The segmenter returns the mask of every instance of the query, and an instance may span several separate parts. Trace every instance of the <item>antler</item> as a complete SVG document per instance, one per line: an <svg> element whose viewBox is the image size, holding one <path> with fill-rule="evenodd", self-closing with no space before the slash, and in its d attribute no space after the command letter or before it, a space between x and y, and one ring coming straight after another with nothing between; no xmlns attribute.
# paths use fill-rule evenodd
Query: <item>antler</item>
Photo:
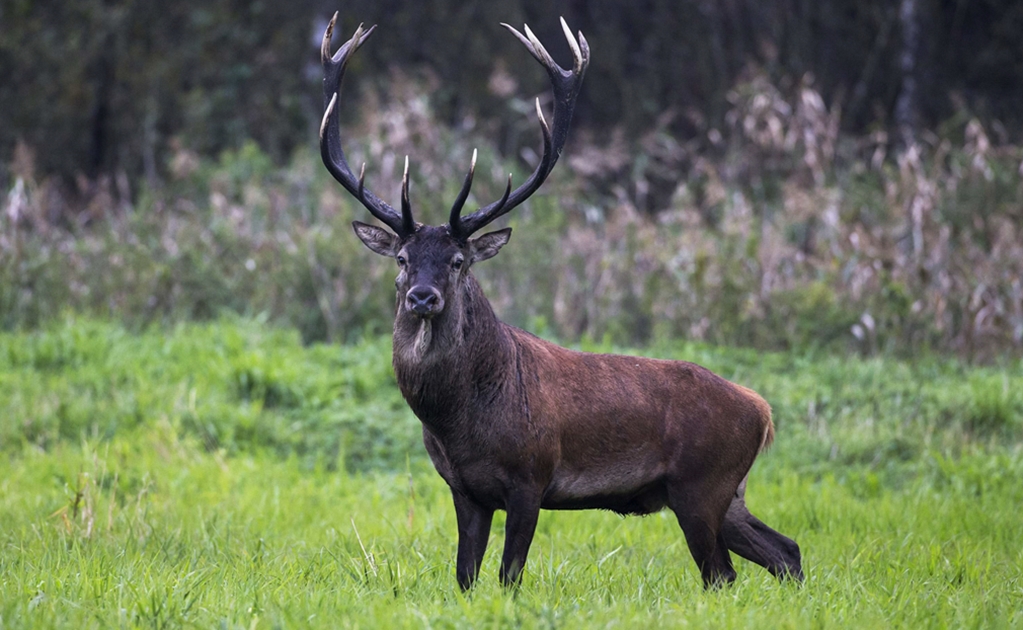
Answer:
<svg viewBox="0 0 1023 630"><path fill-rule="evenodd" d="M551 80L555 101L553 125L553 133L547 124L537 98L536 109L544 140L544 153L539 165L523 185L511 192L511 175L503 198L464 217L459 216L470 187L475 166L475 151L472 165L451 213L449 227L452 235L462 240L509 211L530 197L543 183L557 162L566 140L576 100L589 59L589 49L587 41L580 30L576 41L563 17L560 22L574 57L574 64L571 72L561 68L552 58L527 25L524 35L507 24L501 23L524 44L533 57L545 67Z"/></svg>
<svg viewBox="0 0 1023 630"><path fill-rule="evenodd" d="M325 110L320 128L320 138L321 156L326 167L336 180L368 209L371 214L391 228L398 236L405 236L415 231L415 225L408 200L408 161L406 160L402 191L402 214L364 187L365 164L363 164L357 179L347 162L340 141L339 117L337 107L341 84L349 58L374 32L376 25L364 30L361 24L350 39L334 54L330 54L331 37L339 14L335 13L324 33L321 49L321 58L324 71L324 96Z"/></svg>

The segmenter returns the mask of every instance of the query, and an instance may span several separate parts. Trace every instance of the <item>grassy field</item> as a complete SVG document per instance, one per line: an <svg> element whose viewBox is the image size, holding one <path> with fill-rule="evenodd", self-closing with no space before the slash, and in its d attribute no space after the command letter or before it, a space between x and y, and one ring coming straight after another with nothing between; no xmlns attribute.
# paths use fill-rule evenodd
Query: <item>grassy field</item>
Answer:
<svg viewBox="0 0 1023 630"><path fill-rule="evenodd" d="M755 467L747 495L752 512L802 544L807 581L803 586L776 583L764 570L736 558L739 577L734 587L705 593L674 518L668 512L629 520L604 512L542 513L522 587L514 593L498 587L496 573L504 520L496 518L482 579L470 596L459 593L454 580L455 523L449 496L418 442L418 424L401 402L389 372L389 342L379 338L351 346L301 346L296 334L251 321L225 321L131 334L112 324L71 318L42 331L0 337L0 628L43 627L249 628L332 627L1016 627L1023 625L1023 366L1018 362L980 368L936 358L909 364L888 359L772 354L685 344L650 347L645 354L692 359L762 392L775 407L779 439Z"/></svg>

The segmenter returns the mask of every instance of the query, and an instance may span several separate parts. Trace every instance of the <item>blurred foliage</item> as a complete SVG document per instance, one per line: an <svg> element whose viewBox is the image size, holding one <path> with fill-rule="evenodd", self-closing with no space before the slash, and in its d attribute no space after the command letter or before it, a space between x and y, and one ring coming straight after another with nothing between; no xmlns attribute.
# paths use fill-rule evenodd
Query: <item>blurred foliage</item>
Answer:
<svg viewBox="0 0 1023 630"><path fill-rule="evenodd" d="M563 340L598 339L645 344L678 337L766 348L822 348L863 353L943 351L982 361L1023 351L1023 215L1019 210L1022 146L996 143L979 120L969 117L906 151L897 151L882 131L858 140L840 135L839 118L808 81L786 91L755 73L733 87L717 158L659 131L637 141L644 160L630 161L621 147L588 144L567 155L542 192L501 221L514 226L513 245L475 269L499 315L511 323ZM252 140L211 160L179 146L171 157L170 179L160 186L142 188L135 203L117 201L117 179L99 179L77 213L71 213L57 183L33 176L31 151L23 147L16 154L19 174L0 207L0 325L8 329L43 325L70 310L124 321L134 328L241 313L298 328L304 340L354 340L389 329L393 311L393 262L366 251L348 227L367 213L332 180L313 151L300 151L282 168ZM441 223L464 175L470 146L480 147L481 156L470 206L496 200L509 170L520 183L527 173L517 162L509 166L481 131L453 129L439 122L427 96L431 83L404 79L390 89L398 98L385 99L370 89L358 103L343 103L360 113L360 123L344 126L351 162L368 164L367 185L385 198L398 196L401 156L412 155L412 200L418 221ZM652 190L665 169L681 177L648 213Z"/></svg>
<svg viewBox="0 0 1023 630"><path fill-rule="evenodd" d="M401 155L413 156L412 197L419 221L442 223L476 145L482 152L471 205L494 201L509 170L520 183L536 161L540 133L531 111L533 94L548 94L545 75L497 22L530 23L558 59L570 58L555 13L586 33L595 51L569 148L544 191L510 215L515 245L477 270L499 314L511 323L565 340L600 339L639 344L680 337L768 348L821 347L867 354L934 349L982 360L1023 351L1023 215L1020 211L1022 150L1012 112L1003 107L1015 90L990 81L1014 72L1017 46L1005 37L980 38L1017 22L1018 6L998 0L967 5L920 1L920 19L928 28L919 59L922 118L936 123L909 146L892 139L887 118L901 81L895 63L899 25L888 3L637 2L401 3L346 2L335 46L362 19L382 26L355 60L341 106L345 147L353 164L367 163L367 185L387 199L398 197ZM298 328L304 340L355 340L388 329L393 308L392 263L364 251L347 224L366 215L327 175L314 152L320 105L316 42L333 7L314 2L287 5L177 2L167 6L112 0L57 4L14 1L0 4L0 100L0 183L0 328L43 326L68 310L121 320L133 328L240 313ZM977 54L945 65L940 78L926 70L968 42Z"/></svg>
<svg viewBox="0 0 1023 630"><path fill-rule="evenodd" d="M153 3L130 0L85 0L73 2L6 0L0 5L0 76L0 111L4 112L0 135L0 154L6 160L19 139L35 150L41 172L70 178L80 174L88 177L125 171L132 179L144 175L152 181L163 173L169 144L176 141L204 154L213 154L255 138L264 151L280 160L305 140L309 82L301 69L310 56L309 42L311 3L238 2L217 0Z"/></svg>
<svg viewBox="0 0 1023 630"><path fill-rule="evenodd" d="M59 175L68 184L80 173L89 179L124 172L129 180L118 193L135 197L129 184L144 176L150 184L166 173L173 143L211 158L250 139L279 164L298 146L313 142L321 110L316 43L331 12L341 9L340 42L360 22L381 24L372 42L356 58L351 86L394 84L393 68L432 79L431 106L445 124L486 127L506 156L534 143L519 122L534 94L547 94L546 77L498 23L529 24L559 60L570 58L556 16L561 15L589 38L595 53L577 112L577 127L603 137L603 130L620 125L632 138L660 124L675 137L702 142L721 129L735 82L752 67L762 68L771 82L790 86L810 74L829 107L843 109L843 129L857 135L889 124L902 81L899 3L876 0L730 0L644 0L626 3L609 0L516 0L497 3L480 0L348 0L343 3L309 0L285 3L215 0L148 3L135 0L80 0L73 2L6 0L0 4L0 165L0 184L8 183L7 163L18 140L35 150L41 175ZM918 113L924 127L931 128L966 109L1010 139L1019 137L1022 119L1017 104L1023 96L1023 50L1016 35L1023 23L1023 5L1009 0L964 3L947 0L916 0L921 41L914 55Z"/></svg>

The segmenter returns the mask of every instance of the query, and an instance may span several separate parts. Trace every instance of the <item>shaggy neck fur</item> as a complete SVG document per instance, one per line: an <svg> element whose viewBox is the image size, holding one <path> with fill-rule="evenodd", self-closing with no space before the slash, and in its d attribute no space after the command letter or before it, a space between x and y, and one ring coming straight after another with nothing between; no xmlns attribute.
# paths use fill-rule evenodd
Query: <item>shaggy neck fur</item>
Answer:
<svg viewBox="0 0 1023 630"><path fill-rule="evenodd" d="M495 399L509 365L514 348L504 326L497 318L474 277L468 274L442 313L431 320L418 319L404 308L403 300L399 300L394 328L393 349L393 364L399 386L407 402L421 421L434 431L441 432L463 420L459 415L470 409L475 410Z"/></svg>

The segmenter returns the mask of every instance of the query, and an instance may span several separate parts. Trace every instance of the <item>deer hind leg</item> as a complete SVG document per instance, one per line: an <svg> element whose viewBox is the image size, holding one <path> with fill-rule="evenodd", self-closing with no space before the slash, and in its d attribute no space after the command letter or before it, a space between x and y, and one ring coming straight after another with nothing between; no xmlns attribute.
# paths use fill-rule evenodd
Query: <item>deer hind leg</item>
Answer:
<svg viewBox="0 0 1023 630"><path fill-rule="evenodd" d="M746 483L745 478L738 488L726 512L722 529L722 535L727 548L744 558L766 568L770 573L780 579L791 578L801 582L804 577L801 566L801 556L798 544L793 540L772 529L751 514L745 504L744 498Z"/></svg>
<svg viewBox="0 0 1023 630"><path fill-rule="evenodd" d="M669 483L668 502L674 512L683 531L690 551L700 570L705 589L733 583L736 576L721 529L730 499L730 493L722 493L717 483Z"/></svg>

